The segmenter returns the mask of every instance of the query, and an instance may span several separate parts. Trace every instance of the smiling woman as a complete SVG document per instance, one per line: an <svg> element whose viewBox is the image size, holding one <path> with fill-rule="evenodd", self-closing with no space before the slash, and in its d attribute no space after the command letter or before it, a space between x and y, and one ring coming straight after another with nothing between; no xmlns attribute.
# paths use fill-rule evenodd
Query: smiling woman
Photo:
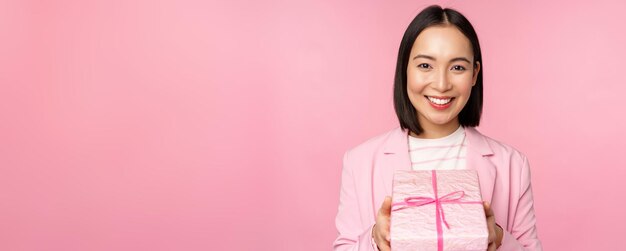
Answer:
<svg viewBox="0 0 626 251"><path fill-rule="evenodd" d="M482 55L477 35L471 23L460 13L451 9L443 9L431 6L422 11L408 27L402 40L398 56L394 88L394 105L401 127L409 129L412 136L418 136L424 138L435 138L449 134L461 125L466 126L479 126L482 107L482 92L483 88L481 67ZM442 111L438 114L429 113L428 104L434 103L433 108ZM449 100L454 101L454 105L441 106ZM433 122L444 126L434 126L428 122ZM429 93L419 94L422 90Z"/></svg>
<svg viewBox="0 0 626 251"><path fill-rule="evenodd" d="M442 170L475 169L478 174L489 234L488 250L543 250L536 231L529 165L525 155L508 145L485 136L473 128L479 125L483 102L482 57L478 38L472 25L462 14L452 9L430 6L419 13L409 25L402 39L398 55L394 85L394 105L400 126L370 139L344 153L340 196L336 224L339 235L334 243L334 250L390 250L390 221L392 181L394 170Z"/></svg>
<svg viewBox="0 0 626 251"><path fill-rule="evenodd" d="M474 54L471 43L463 33L453 25L447 23L442 25L432 26L424 30L416 39L410 52L412 60L408 64L406 71L407 78L408 98L417 112L419 123L406 123L416 128L411 132L412 136L422 138L439 138L450 134L460 126L457 117L468 101L473 87L476 83L480 67L480 61L474 61ZM399 83L399 88L403 88L404 83ZM472 121L477 125L479 121ZM396 91L403 92L403 90L397 89ZM475 98L473 102L479 102Z"/></svg>

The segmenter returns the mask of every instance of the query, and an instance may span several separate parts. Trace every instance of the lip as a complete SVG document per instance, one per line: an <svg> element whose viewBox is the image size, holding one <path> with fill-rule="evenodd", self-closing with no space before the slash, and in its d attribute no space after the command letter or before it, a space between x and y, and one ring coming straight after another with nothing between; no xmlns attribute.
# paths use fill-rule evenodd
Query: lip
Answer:
<svg viewBox="0 0 626 251"><path fill-rule="evenodd" d="M434 109L439 110L444 110L450 107L451 106L455 99L454 97L450 97L434 96L429 96L425 95L426 100ZM452 99L450 102L444 105L435 104L428 99L428 97L430 97L440 99Z"/></svg>
<svg viewBox="0 0 626 251"><path fill-rule="evenodd" d="M453 98L455 97L441 96L435 96L425 95L426 97L430 97L440 99L448 99Z"/></svg>

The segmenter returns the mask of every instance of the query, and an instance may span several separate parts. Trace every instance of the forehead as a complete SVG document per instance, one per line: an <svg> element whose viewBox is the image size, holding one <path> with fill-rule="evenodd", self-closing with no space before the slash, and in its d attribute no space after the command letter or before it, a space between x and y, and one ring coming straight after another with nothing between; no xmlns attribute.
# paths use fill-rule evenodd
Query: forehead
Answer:
<svg viewBox="0 0 626 251"><path fill-rule="evenodd" d="M459 29L452 25L435 25L437 26L432 26L425 29L419 34L415 41L411 50L411 56L419 54L424 54L438 58L452 58L462 56L470 58L473 57L473 51L469 40Z"/></svg>

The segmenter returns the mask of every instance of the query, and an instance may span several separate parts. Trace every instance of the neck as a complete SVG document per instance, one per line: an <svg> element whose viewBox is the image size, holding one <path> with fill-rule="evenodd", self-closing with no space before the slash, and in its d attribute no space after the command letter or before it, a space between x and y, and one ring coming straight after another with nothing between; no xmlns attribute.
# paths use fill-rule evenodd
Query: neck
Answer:
<svg viewBox="0 0 626 251"><path fill-rule="evenodd" d="M410 133L411 136L418 138L426 139L430 139L441 138L450 135L458 129L460 125L458 121L454 120L444 125L434 125L426 123L421 124L423 131L422 133L418 135L413 132Z"/></svg>

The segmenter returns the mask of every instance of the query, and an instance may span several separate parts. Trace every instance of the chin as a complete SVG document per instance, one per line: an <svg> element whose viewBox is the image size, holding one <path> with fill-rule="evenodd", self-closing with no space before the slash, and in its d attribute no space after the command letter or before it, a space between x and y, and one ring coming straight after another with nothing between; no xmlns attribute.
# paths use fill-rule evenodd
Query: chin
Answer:
<svg viewBox="0 0 626 251"><path fill-rule="evenodd" d="M448 120L448 121L432 122L437 125L441 125L441 126L449 124L451 121L452 120Z"/></svg>
<svg viewBox="0 0 626 251"><path fill-rule="evenodd" d="M445 125L451 122L453 120L449 119L440 119L432 118L427 120L429 121L429 122L436 125Z"/></svg>

